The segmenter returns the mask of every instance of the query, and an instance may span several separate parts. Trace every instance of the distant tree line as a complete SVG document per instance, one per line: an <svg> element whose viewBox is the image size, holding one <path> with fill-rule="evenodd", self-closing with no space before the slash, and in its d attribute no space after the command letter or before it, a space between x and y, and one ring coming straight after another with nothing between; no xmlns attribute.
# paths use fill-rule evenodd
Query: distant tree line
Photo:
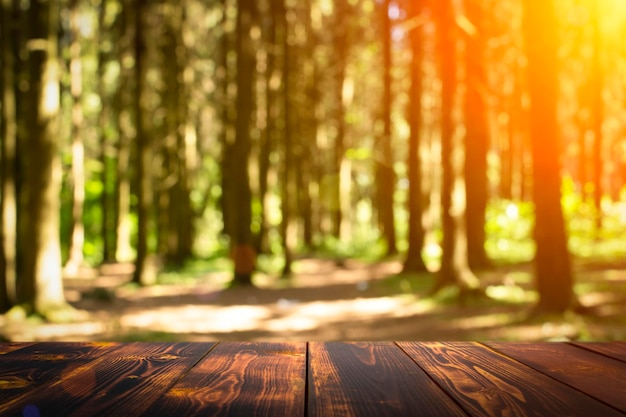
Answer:
<svg viewBox="0 0 626 417"><path fill-rule="evenodd" d="M624 81L619 69L625 65L624 30L626 17L618 1L570 0L209 0L2 0L0 8L0 108L0 235L0 309L22 304L43 315L65 306L62 275L76 272L87 262L134 261L136 284L154 284L161 263L182 266L189 258L226 246L233 261L233 285L251 285L258 253L283 255L283 276L289 277L295 254L352 241L381 242L384 256L403 256L405 272L427 271L423 253L428 237L440 236L441 257L434 291L453 285L463 294L481 290L475 272L492 264L485 249L485 212L493 198L534 202L535 272L539 311L563 311L576 307L561 194L563 175L570 177L581 195L594 203L597 235L602 231L602 199L619 200L626 171Z"/></svg>

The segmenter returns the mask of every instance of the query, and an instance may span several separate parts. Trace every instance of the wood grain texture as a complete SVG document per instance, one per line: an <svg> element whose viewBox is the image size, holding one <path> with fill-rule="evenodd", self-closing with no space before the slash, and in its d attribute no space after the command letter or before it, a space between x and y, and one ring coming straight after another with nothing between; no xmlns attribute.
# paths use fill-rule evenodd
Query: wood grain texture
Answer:
<svg viewBox="0 0 626 417"><path fill-rule="evenodd" d="M33 343L8 342L7 342L3 343L0 343L0 355L4 355L8 353L12 352L16 350L23 349L33 344Z"/></svg>
<svg viewBox="0 0 626 417"><path fill-rule="evenodd" d="M5 409L6 415L20 415L26 405L36 406L43 416L82 416L121 415L134 416L144 411L155 399L163 394L183 372L185 372L201 359L213 344L169 343L130 343L119 346L114 346L105 352L101 352L96 356L90 351L90 361L80 363L75 359L62 369L57 371L59 377L48 384L44 390L33 391L13 402Z"/></svg>
<svg viewBox="0 0 626 417"><path fill-rule="evenodd" d="M310 417L341 416L610 416L625 415L626 343L470 343L401 342L351 343L346 342L278 343L48 343L0 343L0 416L176 416L196 415L219 416L306 416Z"/></svg>
<svg viewBox="0 0 626 417"><path fill-rule="evenodd" d="M308 417L339 416L349 417L360 416L466 416L458 406L406 355L394 343L351 343L332 342L328 343L309 343L309 369L308 384L309 388Z"/></svg>
<svg viewBox="0 0 626 417"><path fill-rule="evenodd" d="M294 416L303 416L305 404L306 343L245 343L220 343L199 363L170 389L143 414L147 417L162 415L179 417L200 415L213 416Z"/></svg>
<svg viewBox="0 0 626 417"><path fill-rule="evenodd" d="M61 381L63 370L71 370L87 364L104 354L119 348L120 344L110 343L36 343L34 344L26 344L20 349L12 349L16 346L12 344L10 351L0 356L0 415L4 416L11 407L42 387L51 385Z"/></svg>
<svg viewBox="0 0 626 417"><path fill-rule="evenodd" d="M551 377L586 393L591 396L626 413L626 382L623 378L626 374L626 363L566 343L545 343L541 344L527 343L510 344L500 343L489 343L488 345L501 352Z"/></svg>
<svg viewBox="0 0 626 417"><path fill-rule="evenodd" d="M402 342L397 344L408 353L446 392L457 400L470 415L477 416L578 416L582 417L595 416L617 416L623 414L547 376L521 365L516 361L476 343L439 343L435 342L421 343Z"/></svg>
<svg viewBox="0 0 626 417"><path fill-rule="evenodd" d="M583 343L575 343L576 346L589 350L594 351L613 358L621 361L626 363L626 342L585 342Z"/></svg>

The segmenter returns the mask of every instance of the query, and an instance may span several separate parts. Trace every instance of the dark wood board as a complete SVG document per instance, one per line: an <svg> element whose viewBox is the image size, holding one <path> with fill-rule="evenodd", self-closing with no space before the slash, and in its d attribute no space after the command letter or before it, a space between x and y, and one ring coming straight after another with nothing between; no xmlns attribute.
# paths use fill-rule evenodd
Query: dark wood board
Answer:
<svg viewBox="0 0 626 417"><path fill-rule="evenodd" d="M499 351L555 379L586 393L591 396L626 413L626 382L623 377L626 373L626 363L565 343L505 343L489 343L488 345Z"/></svg>
<svg viewBox="0 0 626 417"><path fill-rule="evenodd" d="M467 416L405 353L392 343L380 342L372 343L311 342L309 346L308 407L307 417L344 416Z"/></svg>
<svg viewBox="0 0 626 417"><path fill-rule="evenodd" d="M211 348L213 344L203 343L147 343L128 343L101 353L95 358L92 352L90 361L61 369L55 381L46 385L45 390L32 391L13 402L8 407L0 406L0 415L20 415L25 406L37 407L42 416L63 416L136 415L144 411L154 400L160 396L185 372L201 359Z"/></svg>
<svg viewBox="0 0 626 417"><path fill-rule="evenodd" d="M36 343L34 344L26 344L20 349L14 349L0 356L0 417L4 415L13 404L43 386L48 386L59 382L65 373L70 372L74 369L86 364L104 354L114 351L122 345L115 343Z"/></svg>
<svg viewBox="0 0 626 417"><path fill-rule="evenodd" d="M14 351L17 350L23 349L33 344L33 343L8 342L2 342L4 343L0 343L0 356Z"/></svg>
<svg viewBox="0 0 626 417"><path fill-rule="evenodd" d="M521 365L516 361L476 343L467 342L453 343L427 342L423 343L399 342L398 345L403 349L440 385L473 416L557 416L584 417L601 415L605 417L623 415L617 411L547 376Z"/></svg>
<svg viewBox="0 0 626 417"><path fill-rule="evenodd" d="M626 363L626 342L586 342L582 343L575 343L576 346L589 350L594 351L621 361Z"/></svg>
<svg viewBox="0 0 626 417"><path fill-rule="evenodd" d="M143 414L147 417L163 415L180 417L201 415L210 416L244 416L248 417L265 416L303 416L305 406L306 343L259 343L243 342L237 343L219 344L199 363L170 389Z"/></svg>

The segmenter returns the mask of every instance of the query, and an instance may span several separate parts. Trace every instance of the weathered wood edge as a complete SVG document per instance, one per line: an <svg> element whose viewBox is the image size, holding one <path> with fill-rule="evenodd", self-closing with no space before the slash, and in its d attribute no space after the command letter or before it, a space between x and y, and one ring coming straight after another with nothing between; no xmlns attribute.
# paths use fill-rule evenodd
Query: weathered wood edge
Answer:
<svg viewBox="0 0 626 417"><path fill-rule="evenodd" d="M413 357L416 362L472 415L476 416L493 415L525 415L529 414L551 416L564 415L586 417L590 415L616 416L623 415L613 408L541 373L502 353L485 345L475 342L399 342L400 346Z"/></svg>
<svg viewBox="0 0 626 417"><path fill-rule="evenodd" d="M626 364L618 360L595 351L586 349L567 343L507 343L493 342L486 345L543 374L617 410L626 413L626 386L623 381L626 374Z"/></svg>
<svg viewBox="0 0 626 417"><path fill-rule="evenodd" d="M574 346L601 354L609 357L626 363L626 342L624 341L619 342L582 342L570 343Z"/></svg>

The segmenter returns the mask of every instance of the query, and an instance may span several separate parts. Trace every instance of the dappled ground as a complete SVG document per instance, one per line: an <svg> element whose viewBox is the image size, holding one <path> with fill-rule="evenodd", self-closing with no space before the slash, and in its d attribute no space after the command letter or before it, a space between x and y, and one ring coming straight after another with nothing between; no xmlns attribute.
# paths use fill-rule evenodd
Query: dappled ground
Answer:
<svg viewBox="0 0 626 417"><path fill-rule="evenodd" d="M592 267L588 266L577 269L577 291L583 304L591 308L593 314L582 316L571 314L561 317L528 318L534 299L529 265L505 268L480 274L489 298L472 299L460 306L451 292L438 294L435 298L425 296L434 278L429 274L408 276L399 274L402 265L396 261L368 264L350 260L340 267L331 260L301 259L294 266L294 277L288 282L266 274L256 275L257 288L224 289L229 278L226 272L204 272L193 277L142 289L129 284L132 265L106 265L98 271L86 270L80 277L66 278L66 297L78 312L70 323L45 323L34 318L0 316L0 332L8 340L179 340L196 341L219 340L437 340L626 340L626 271L613 266Z"/></svg>

